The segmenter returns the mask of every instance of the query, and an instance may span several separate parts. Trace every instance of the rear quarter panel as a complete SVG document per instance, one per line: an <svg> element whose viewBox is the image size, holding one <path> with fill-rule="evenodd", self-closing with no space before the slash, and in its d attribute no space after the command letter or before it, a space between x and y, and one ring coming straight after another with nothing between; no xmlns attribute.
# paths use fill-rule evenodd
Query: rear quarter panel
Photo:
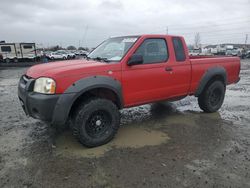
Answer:
<svg viewBox="0 0 250 188"><path fill-rule="evenodd" d="M237 82L239 78L240 66L240 59L237 57L217 57L209 58L205 57L207 58L196 58L192 59L192 57L190 60L192 68L192 77L190 90L190 94L192 94L195 92L199 85L201 79L208 69L215 67L222 67L226 70L227 76L227 84L231 84Z"/></svg>

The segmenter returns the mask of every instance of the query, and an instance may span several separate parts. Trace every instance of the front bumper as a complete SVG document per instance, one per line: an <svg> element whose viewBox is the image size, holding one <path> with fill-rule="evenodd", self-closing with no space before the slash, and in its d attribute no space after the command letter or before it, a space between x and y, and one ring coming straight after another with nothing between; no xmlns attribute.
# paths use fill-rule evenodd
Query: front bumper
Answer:
<svg viewBox="0 0 250 188"><path fill-rule="evenodd" d="M21 103L23 109L26 114L34 118L43 120L44 121L50 122L52 121L55 107L60 95L49 95L37 93L33 92L33 89L35 80L24 75L20 79L18 86L18 96Z"/></svg>

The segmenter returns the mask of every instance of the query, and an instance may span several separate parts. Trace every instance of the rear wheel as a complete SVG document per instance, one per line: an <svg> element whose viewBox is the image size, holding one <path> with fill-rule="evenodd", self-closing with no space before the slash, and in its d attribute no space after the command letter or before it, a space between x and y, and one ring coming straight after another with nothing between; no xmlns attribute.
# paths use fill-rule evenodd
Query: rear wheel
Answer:
<svg viewBox="0 0 250 188"><path fill-rule="evenodd" d="M115 135L119 127L120 121L120 116L119 111L115 104L111 100L97 98L93 98L81 104L74 114L72 125L73 133L81 143L85 146L90 147L94 147L99 146L105 144L111 140Z"/></svg>
<svg viewBox="0 0 250 188"><path fill-rule="evenodd" d="M208 85L204 90L200 96L198 96L198 100L199 106L204 112L206 112L210 113L218 111L222 105L224 100L225 92L225 85L220 81L215 81Z"/></svg>

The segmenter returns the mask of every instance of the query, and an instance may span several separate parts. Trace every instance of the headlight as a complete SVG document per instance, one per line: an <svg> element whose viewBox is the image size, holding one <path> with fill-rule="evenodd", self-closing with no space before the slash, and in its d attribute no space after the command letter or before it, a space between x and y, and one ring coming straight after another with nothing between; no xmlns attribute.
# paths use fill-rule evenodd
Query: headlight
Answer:
<svg viewBox="0 0 250 188"><path fill-rule="evenodd" d="M49 94L53 94L55 93L56 85L55 81L53 79L44 77L42 77L37 79L36 78L33 91L39 93Z"/></svg>

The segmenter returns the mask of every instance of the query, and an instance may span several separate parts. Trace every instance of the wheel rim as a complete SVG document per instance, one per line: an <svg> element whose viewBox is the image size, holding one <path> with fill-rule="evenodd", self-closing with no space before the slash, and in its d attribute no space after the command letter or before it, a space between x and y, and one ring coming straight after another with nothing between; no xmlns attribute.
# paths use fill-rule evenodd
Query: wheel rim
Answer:
<svg viewBox="0 0 250 188"><path fill-rule="evenodd" d="M221 90L217 88L215 88L211 93L209 99L210 104L213 106L219 105L218 104L221 100L221 95L222 97L221 92Z"/></svg>
<svg viewBox="0 0 250 188"><path fill-rule="evenodd" d="M101 110L100 110L92 113L90 117L88 119L86 125L86 131L89 136L94 137L99 137L105 133L110 126L111 122L111 118L110 114L105 111Z"/></svg>

